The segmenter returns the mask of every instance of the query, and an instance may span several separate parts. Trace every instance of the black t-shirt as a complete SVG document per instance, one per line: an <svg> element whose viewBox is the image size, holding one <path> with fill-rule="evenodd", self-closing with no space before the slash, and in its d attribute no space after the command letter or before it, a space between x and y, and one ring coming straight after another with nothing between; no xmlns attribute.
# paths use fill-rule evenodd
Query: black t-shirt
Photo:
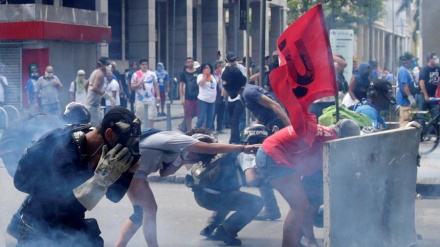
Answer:
<svg viewBox="0 0 440 247"><path fill-rule="evenodd" d="M419 80L424 80L425 87L429 97L435 97L435 92L439 83L439 67L431 67L427 65L426 65L421 69L420 73Z"/></svg>
<svg viewBox="0 0 440 247"><path fill-rule="evenodd" d="M199 87L197 83L197 78L199 74L197 71L190 73L185 70L181 74L180 78L180 82L186 83L185 84L185 100L197 100L197 98L199 91Z"/></svg>

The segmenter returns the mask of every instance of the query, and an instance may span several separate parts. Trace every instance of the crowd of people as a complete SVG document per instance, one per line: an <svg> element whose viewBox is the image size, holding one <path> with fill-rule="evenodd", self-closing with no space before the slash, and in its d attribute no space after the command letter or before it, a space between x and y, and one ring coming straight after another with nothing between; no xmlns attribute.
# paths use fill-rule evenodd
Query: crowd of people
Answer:
<svg viewBox="0 0 440 247"><path fill-rule="evenodd" d="M51 66L46 67L44 76L38 76L38 67L32 67L26 90L29 102L36 110L50 116L62 116L63 121L48 132L31 135L35 140L33 145L30 139L2 157L11 171L15 187L28 195L8 227L8 233L18 239L18 246L104 246L96 219L85 219L85 211L93 209L104 196L117 203L126 193L134 209L122 227L116 246L126 246L140 227L147 245L151 247L158 246L157 231L157 202L147 179L149 174L159 172L161 176L171 175L184 165L192 165L191 174L187 178L187 186L193 190L196 203L214 212L199 235L233 246L242 245L237 234L253 220L275 220L282 217L274 194L275 188L291 208L285 218L282 246L301 246L301 239L305 237L309 247L319 246L313 232L313 222L323 201L322 152L324 142L361 134L360 124L346 118L327 126L317 123L326 107L335 104L335 96L315 101L306 111L305 124L314 134L309 145L293 128L288 113L271 89L270 73L278 67L278 54L275 50L267 60L266 66L253 71L232 53L227 53L224 60L200 64L191 57L187 57L179 82L179 94L184 113L178 132L153 129L156 116L165 116L164 105L170 89L170 79L163 63L159 62L155 71L149 70L149 61L145 58L131 64L123 75L118 72L116 63L105 57L99 57L96 68L87 78L84 70L79 70L69 88L71 103L62 114L57 93L64 88ZM346 66L345 57L335 54L333 58L340 99L346 98L347 107L370 118L375 131L387 128L381 113L395 103L392 87L395 82L394 76L378 70L378 62L362 63L354 71L353 76L348 83L342 74ZM410 71L414 58L408 53L401 57L402 65L397 74L397 102L400 106L401 125L405 126L411 119L406 115L416 104L417 99L423 101L422 110L438 106L427 103L430 97L436 97L439 58L432 52L428 57L428 64L420 71L418 92L413 89L416 84ZM247 185L259 188L261 196L241 192L241 176L245 177ZM224 132L224 128L231 128L229 143L218 143L216 134ZM255 125L246 126L245 112L247 108L255 120ZM15 139L1 137L0 145L13 144ZM0 78L1 88L7 87L6 78ZM264 69L264 82L258 81ZM196 125L192 127L193 117L197 117ZM23 156L17 157L25 149Z"/></svg>

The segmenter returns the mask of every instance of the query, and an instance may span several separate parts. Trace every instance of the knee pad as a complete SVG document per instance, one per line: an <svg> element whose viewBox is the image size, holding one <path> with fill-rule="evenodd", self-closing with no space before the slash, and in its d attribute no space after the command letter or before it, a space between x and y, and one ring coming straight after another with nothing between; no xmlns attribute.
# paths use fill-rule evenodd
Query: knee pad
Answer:
<svg viewBox="0 0 440 247"><path fill-rule="evenodd" d="M143 211L141 207L137 205L135 205L133 206L134 212L129 218L135 225L140 226L142 225L143 213Z"/></svg>

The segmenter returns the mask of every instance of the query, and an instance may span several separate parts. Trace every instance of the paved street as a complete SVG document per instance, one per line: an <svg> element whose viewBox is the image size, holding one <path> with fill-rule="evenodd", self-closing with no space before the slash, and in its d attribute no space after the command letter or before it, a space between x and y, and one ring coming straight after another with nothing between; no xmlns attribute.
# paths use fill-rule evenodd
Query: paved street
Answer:
<svg viewBox="0 0 440 247"><path fill-rule="evenodd" d="M222 246L222 242L209 241L200 236L199 232L203 226L210 212L199 207L194 200L192 192L183 184L175 182L189 172L183 167L176 174L175 178L166 180L174 182L152 182L151 185L159 207L158 214L158 237L160 246L180 247L207 246ZM114 246L123 222L132 214L132 208L130 203L126 197L119 203L115 204L104 198L93 211L87 213L87 217L97 218L107 246ZM417 233L423 237L417 243L419 247L425 247L440 246L440 237L438 233L440 229L440 198L435 197L423 196L421 200L416 200L416 219ZM22 202L24 195L16 190L13 185L12 179L7 173L1 162L0 165L0 185L2 189L0 197L0 246L14 246L15 240L5 233L6 227L12 215ZM242 242L244 246L281 246L283 220L270 222L262 222L254 221L238 234ZM419 181L436 181L440 176L440 168L436 164L440 154L440 150L428 156L422 158L422 166L419 170ZM138 232L128 246L146 246L142 233ZM288 207L284 200L276 192L282 215L282 220L286 215ZM172 106L173 116L181 116L182 112L180 104L177 100ZM227 132L219 135L220 142L227 142L229 138L229 129ZM315 229L317 237L322 241L324 236L322 229ZM156 122L155 127L166 129L166 121ZM182 119L178 118L172 121L174 131ZM258 190L251 188L244 188L245 191L258 194ZM150 179L157 180L157 174L153 174Z"/></svg>

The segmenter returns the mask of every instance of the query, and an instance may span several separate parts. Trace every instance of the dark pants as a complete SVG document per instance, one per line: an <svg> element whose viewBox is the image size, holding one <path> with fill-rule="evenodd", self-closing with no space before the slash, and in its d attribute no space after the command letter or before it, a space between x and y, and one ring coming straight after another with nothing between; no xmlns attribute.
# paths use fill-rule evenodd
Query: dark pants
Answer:
<svg viewBox="0 0 440 247"><path fill-rule="evenodd" d="M200 206L209 210L214 211L212 215L208 220L208 225L214 228L221 224L224 226L227 232L235 236L241 230L249 223L250 223L261 210L263 206L262 198L252 194L240 191L223 192L219 194L211 194L201 189L195 191L195 197L196 201ZM225 219L231 211L236 211L232 214L226 219Z"/></svg>
<svg viewBox="0 0 440 247"><path fill-rule="evenodd" d="M75 229L62 224L57 227L52 226L50 227L45 223L40 220L36 220L23 214L19 227L19 235L17 247L57 246L90 247L99 247L104 246L104 242L100 235L100 231L96 220L92 219L85 219L81 227Z"/></svg>
<svg viewBox="0 0 440 247"><path fill-rule="evenodd" d="M245 108L243 104L242 104L240 100L237 100L232 102L228 102L228 106L227 107L230 120L231 134L229 142L230 143L240 144L241 143L240 136L240 132L239 128L240 120L245 110Z"/></svg>
<svg viewBox="0 0 440 247"><path fill-rule="evenodd" d="M275 213L280 211L278 206L274 192L274 191L271 185L267 183L264 183L263 185L259 187L259 190L262 198L264 202L264 207L266 212L267 211L269 213Z"/></svg>
<svg viewBox="0 0 440 247"><path fill-rule="evenodd" d="M216 103L215 111L216 119L216 130L219 131L224 129L224 122L223 124L224 118L225 108L225 104L222 99L222 101L220 103Z"/></svg>

